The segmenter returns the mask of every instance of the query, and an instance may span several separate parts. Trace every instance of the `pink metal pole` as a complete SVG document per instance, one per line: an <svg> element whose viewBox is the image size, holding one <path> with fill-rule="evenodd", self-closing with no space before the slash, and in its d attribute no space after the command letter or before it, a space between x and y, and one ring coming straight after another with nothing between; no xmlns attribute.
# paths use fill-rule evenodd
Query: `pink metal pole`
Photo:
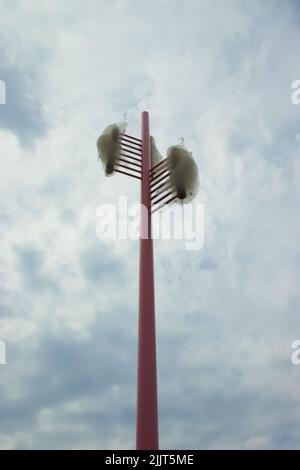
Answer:
<svg viewBox="0 0 300 470"><path fill-rule="evenodd" d="M139 282L139 309L138 332L138 359L137 382L137 411L136 434L136 450L147 449L155 450L159 449L158 432L157 389L156 358L155 315L154 282L153 251L153 243L151 233L151 218L150 185L149 171L151 167L150 136L149 135L149 116L147 112L142 112L142 170L141 193L141 203L145 209L141 211L141 224Z"/></svg>

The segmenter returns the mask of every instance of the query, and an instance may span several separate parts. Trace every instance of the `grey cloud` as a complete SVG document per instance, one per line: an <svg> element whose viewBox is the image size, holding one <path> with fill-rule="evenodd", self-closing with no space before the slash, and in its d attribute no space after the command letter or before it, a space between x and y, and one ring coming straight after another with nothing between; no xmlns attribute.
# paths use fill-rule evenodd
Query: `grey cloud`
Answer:
<svg viewBox="0 0 300 470"><path fill-rule="evenodd" d="M201 269L207 270L211 270L216 269L218 265L216 261L211 257L207 256L204 256L200 264Z"/></svg>
<svg viewBox="0 0 300 470"><path fill-rule="evenodd" d="M4 304L0 304L0 318L6 317L10 317L15 314L15 308L13 306L3 303Z"/></svg>
<svg viewBox="0 0 300 470"><path fill-rule="evenodd" d="M118 317L113 311L105 325L99 315L91 329L91 335L83 341L64 329L61 334L53 331L42 334L32 343L15 343L10 345L10 357L9 366L4 371L3 381L0 385L2 399L0 407L1 431L8 433L29 432L34 440L33 446L39 448L66 448L66 441L72 446L80 446L82 441L89 439L96 433L99 439L97 447L101 448L109 435L106 430L117 428L119 422L127 423L128 429L134 430L135 363L136 365L135 345L122 324L126 317L126 308L122 307L122 314ZM41 429L40 420L43 412L54 413L54 424L57 428ZM114 394L113 389L118 386L122 395L122 401L116 398L110 408L105 407L105 400ZM78 408L68 411L68 405L79 400L83 400L90 405L86 410ZM18 389L22 383L22 387L16 399L9 398L11 387ZM68 427L67 440L60 438L60 427ZM81 432L75 432L79 425ZM28 444L24 442L23 446L27 448ZM26 370L25 364L31 366Z"/></svg>
<svg viewBox="0 0 300 470"><path fill-rule="evenodd" d="M125 279L126 273L126 265L115 256L112 251L110 252L105 244L98 240L99 241L82 250L80 257L80 264L83 273L88 282L101 287L101 282L110 282L112 287L113 285L116 290Z"/></svg>
<svg viewBox="0 0 300 470"><path fill-rule="evenodd" d="M43 135L47 128L39 96L37 96L36 81L33 75L22 69L16 65L12 66L7 66L0 64L0 78L6 83L6 104L0 106L0 128L7 129L15 134L23 145L30 145L34 139Z"/></svg>
<svg viewBox="0 0 300 470"><path fill-rule="evenodd" d="M45 270L45 253L39 249L35 248L32 246L17 246L15 250L19 260L21 273L24 286L32 292L39 294L49 291L53 294L58 294L59 290L59 285Z"/></svg>

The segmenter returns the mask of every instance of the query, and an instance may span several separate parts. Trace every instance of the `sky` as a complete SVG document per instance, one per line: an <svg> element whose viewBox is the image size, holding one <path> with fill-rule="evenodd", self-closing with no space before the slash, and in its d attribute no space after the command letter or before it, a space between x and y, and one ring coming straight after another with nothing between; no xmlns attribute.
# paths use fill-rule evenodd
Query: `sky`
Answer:
<svg viewBox="0 0 300 470"><path fill-rule="evenodd" d="M102 240L97 237L97 209L102 203L117 204L119 196L126 195L131 204L139 198L138 182L118 174L106 179L97 159L96 139L107 125L120 120L127 112L128 134L140 136L140 113L149 110L151 131L162 154L183 136L199 167L200 190L195 202L205 207L205 238L202 250L188 252L180 241L155 240L158 390L160 443L161 449L300 449L300 367L291 362L291 343L300 338L300 219L300 105L292 104L292 82L300 79L300 6L298 1L178 0L101 0L62 2L55 0L0 0L0 79L6 84L6 104L0 104L0 237L0 340L6 344L6 365L0 365L0 449L133 449L135 444L135 418L138 275L138 240Z"/></svg>

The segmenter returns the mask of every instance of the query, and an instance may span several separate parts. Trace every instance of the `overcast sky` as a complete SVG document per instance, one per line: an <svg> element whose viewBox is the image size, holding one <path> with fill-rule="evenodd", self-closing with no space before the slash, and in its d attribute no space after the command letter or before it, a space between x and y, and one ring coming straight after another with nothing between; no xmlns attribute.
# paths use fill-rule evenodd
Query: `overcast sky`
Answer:
<svg viewBox="0 0 300 470"><path fill-rule="evenodd" d="M139 184L119 174L106 179L97 160L96 139L105 126L127 114L130 134L140 136L140 112L149 110L152 132L162 153L182 136L198 163L201 189L195 201L205 205L205 242L202 251L186 251L182 243L155 242L156 297L160 431L160 448L194 449L239 448L300 448L300 367L291 363L291 341L300 338L300 107L291 102L291 82L300 78L300 6L298 1L172 0L100 0L63 2L56 0L0 0L0 79L6 83L6 105L0 104L0 212L1 234L0 267L0 339L6 343L8 364L0 366L0 449L74 448L78 449L135 448L135 424L138 257L137 240L98 240L96 209L103 202L117 204L119 195L128 195L130 203L139 198Z"/></svg>

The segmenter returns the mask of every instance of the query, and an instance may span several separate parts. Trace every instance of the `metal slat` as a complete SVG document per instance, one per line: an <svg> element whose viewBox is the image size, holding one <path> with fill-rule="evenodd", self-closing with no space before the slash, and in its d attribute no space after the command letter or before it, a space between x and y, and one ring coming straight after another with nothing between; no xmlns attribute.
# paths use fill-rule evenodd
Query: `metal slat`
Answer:
<svg viewBox="0 0 300 470"><path fill-rule="evenodd" d="M155 186L166 178L170 176L170 172L168 173L167 173L159 179L157 181L156 180L152 186L151 184L151 188L150 193L151 193L159 188Z"/></svg>
<svg viewBox="0 0 300 470"><path fill-rule="evenodd" d="M150 176L150 185L152 185L156 184L157 181L156 180L167 171L171 171L170 170L168 166L167 165L164 169L154 176Z"/></svg>
<svg viewBox="0 0 300 470"><path fill-rule="evenodd" d="M142 153L141 152L137 153L138 152L133 152L133 151L123 146L123 144L121 144L119 148L122 150L137 156L141 157L142 155Z"/></svg>
<svg viewBox="0 0 300 470"><path fill-rule="evenodd" d="M141 172L138 172L140 171L133 168L129 168L129 167L124 165L120 163L116 163L118 166L123 168L129 170L133 171L139 174L140 176Z"/></svg>
<svg viewBox="0 0 300 470"><path fill-rule="evenodd" d="M121 133L119 134L125 137L127 137L134 140L139 142L142 143L141 139L139 139L130 135L123 133Z"/></svg>
<svg viewBox="0 0 300 470"><path fill-rule="evenodd" d="M164 188L164 184L158 189L162 189L157 193L153 192L153 195L150 194L151 200L152 201L158 197L163 193L166 191L170 190L172 188L173 191L175 191L175 190L174 186L173 189L171 184L167 184Z"/></svg>
<svg viewBox="0 0 300 470"><path fill-rule="evenodd" d="M127 158L131 158L131 159L140 163L141 163L141 160L137 158L132 156L133 155L128 155L121 152L120 151L120 155L121 155Z"/></svg>
<svg viewBox="0 0 300 470"><path fill-rule="evenodd" d="M114 167L114 171L125 175L133 177L137 179L141 180L141 177L140 177L136 175L131 174L124 171L120 170L119 169Z"/></svg>
<svg viewBox="0 0 300 470"><path fill-rule="evenodd" d="M168 204L177 198L177 195L175 195L173 196L158 207L153 210L152 213L152 214L164 207L164 206Z"/></svg>
<svg viewBox="0 0 300 470"><path fill-rule="evenodd" d="M133 145L138 149L141 149L142 148L142 144L137 142L135 142L126 138L122 136L121 136L119 140L117 141L121 143L123 142Z"/></svg>
<svg viewBox="0 0 300 470"><path fill-rule="evenodd" d="M119 157L116 161L121 161L125 163L127 163L131 165L133 165L141 169L141 164L133 162L130 161Z"/></svg>
<svg viewBox="0 0 300 470"><path fill-rule="evenodd" d="M150 169L150 173L151 173L157 168L163 164L168 162L168 161L166 158L164 159L160 162L154 166Z"/></svg>

